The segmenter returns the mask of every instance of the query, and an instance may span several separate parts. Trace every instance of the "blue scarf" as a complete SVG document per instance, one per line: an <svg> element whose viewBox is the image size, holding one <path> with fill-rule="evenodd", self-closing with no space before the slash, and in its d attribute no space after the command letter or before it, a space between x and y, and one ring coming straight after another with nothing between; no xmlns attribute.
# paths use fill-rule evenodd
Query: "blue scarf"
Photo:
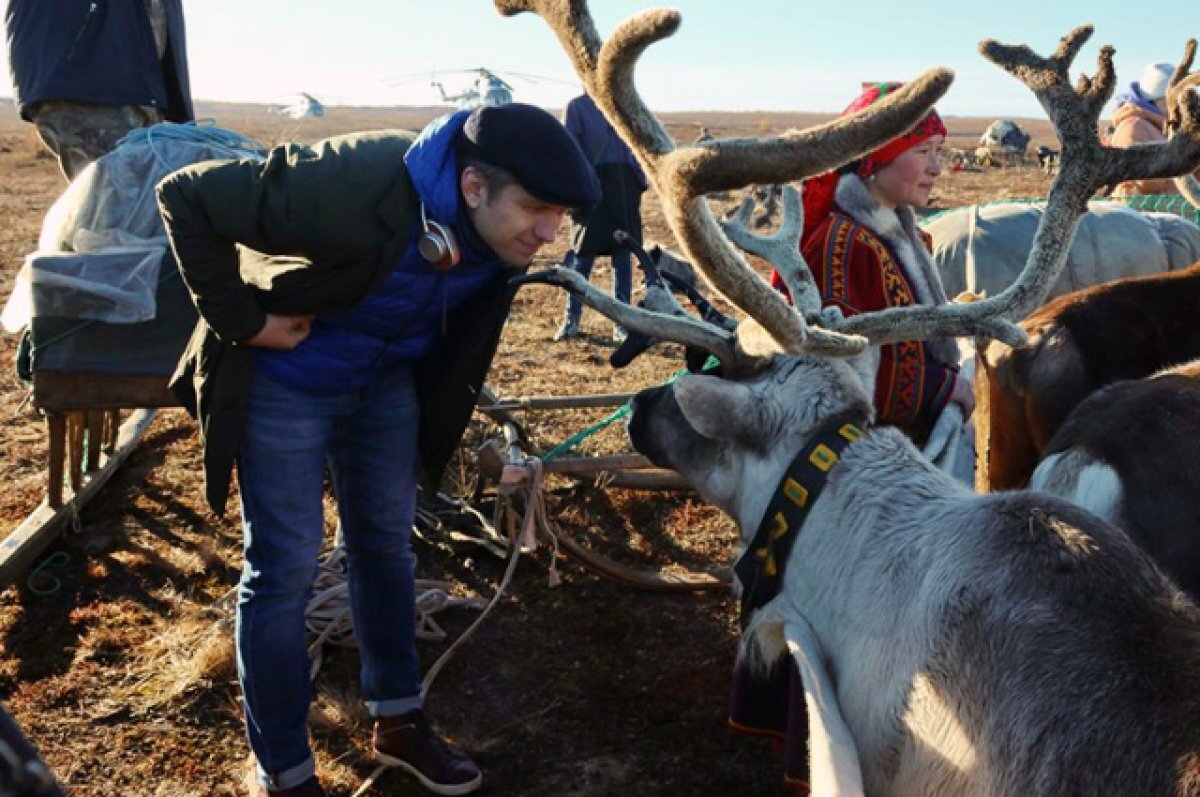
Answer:
<svg viewBox="0 0 1200 797"><path fill-rule="evenodd" d="M1121 94L1116 97L1118 105L1131 104L1159 115L1163 115L1163 110L1153 101L1145 97L1138 82L1135 81L1129 85L1129 91Z"/></svg>

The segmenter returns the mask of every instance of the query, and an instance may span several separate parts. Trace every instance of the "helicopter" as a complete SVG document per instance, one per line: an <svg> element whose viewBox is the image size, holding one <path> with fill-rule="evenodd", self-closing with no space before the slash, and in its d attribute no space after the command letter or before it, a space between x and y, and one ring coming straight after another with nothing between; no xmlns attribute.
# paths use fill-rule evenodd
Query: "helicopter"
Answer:
<svg viewBox="0 0 1200 797"><path fill-rule="evenodd" d="M496 74L482 66L474 70L478 75L473 85L458 94L448 95L440 81L431 80L431 85L439 90L443 101L454 102L459 109L471 109L482 106L497 106L513 102L513 87Z"/></svg>
<svg viewBox="0 0 1200 797"><path fill-rule="evenodd" d="M513 102L515 88L500 75L523 80L536 84L543 81L575 86L572 82L549 77L505 70L494 70L483 67L464 69L441 70L429 73L430 85L438 90L442 101L454 103L458 109L472 109L482 106L497 106ZM475 74L473 82L465 89L456 93L448 92L439 76L450 74ZM391 87L413 82L427 73L421 73L416 75L401 76L386 81Z"/></svg>

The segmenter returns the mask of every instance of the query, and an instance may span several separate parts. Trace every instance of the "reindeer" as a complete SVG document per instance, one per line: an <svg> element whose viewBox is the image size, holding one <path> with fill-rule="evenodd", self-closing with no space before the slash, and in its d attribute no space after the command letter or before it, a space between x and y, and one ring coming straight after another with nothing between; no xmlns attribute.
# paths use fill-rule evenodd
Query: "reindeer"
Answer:
<svg viewBox="0 0 1200 797"><path fill-rule="evenodd" d="M1024 487L1055 433L1086 397L1103 386L1121 380L1141 379L1159 370L1200 357L1200 326L1195 321L1200 302L1200 262L1178 271L1115 281L1060 296L1034 312L1020 324L1029 339L1015 346L993 340L980 347L976 373L976 432L977 448L976 487L980 492Z"/></svg>
<svg viewBox="0 0 1200 797"><path fill-rule="evenodd" d="M898 430L870 426L871 343L939 336L985 336L1019 343L1025 336L1013 322L1039 303L1055 278L1087 197L1099 186L1135 175L1179 174L1200 164L1200 98L1188 97L1176 108L1181 124L1163 145L1121 151L1101 148L1094 129L1114 82L1111 47L1101 50L1097 74L1071 89L1066 74L1091 28L1070 32L1050 58L988 41L980 50L1031 88L1056 125L1065 155L1024 274L1003 294L968 305L899 308L845 319L821 310L811 275L800 257L794 217L769 239L715 223L704 193L759 182L787 183L846 163L911 126L951 84L948 70L931 70L876 106L827 124L765 140L719 140L679 149L633 88L633 63L647 47L675 32L681 17L673 10L647 11L624 22L602 44L583 0L494 0L504 15L536 10L552 27L596 103L634 150L662 200L666 217L688 255L717 289L751 317L733 333L706 325L670 307L654 311L618 304L563 268L517 279L560 285L623 325L651 336L699 346L723 360L724 378L692 375L637 395L628 429L635 446L658 464L676 469L738 521L760 580L743 582L744 594L759 597L763 579L779 588L749 615L748 638L766 656L786 648L797 658L809 701L813 793L899 795L1200 794L1200 613L1118 529L1067 503L1035 492L977 496L932 467ZM816 440L827 441L842 452L813 450L828 479L819 495L787 480L794 459ZM730 244L730 239L757 254L768 254L794 297L794 309L768 288ZM809 512L797 536L784 536L767 507L787 503ZM797 192L788 189L784 206L798 216Z"/></svg>
<svg viewBox="0 0 1200 797"><path fill-rule="evenodd" d="M981 491L1015 488L1025 486L1054 433L1083 399L1098 388L1118 380L1139 379L1167 367L1200 357L1200 333L1193 320L1200 303L1200 266L1199 262L1178 271L1117 280L1059 296L1020 322L1028 340L1016 346L994 341L980 345L976 380L977 488ZM1200 186L1193 175L1176 179L1182 194L1195 206L1200 208ZM1175 103L1197 82L1195 74L1172 90L1168 99Z"/></svg>
<svg viewBox="0 0 1200 797"><path fill-rule="evenodd" d="M1200 493L1200 456L1195 443L1200 430L1200 360L1194 360L1142 379L1118 381L1090 394L1056 431L1031 479L1031 487L1065 498L1123 529L1195 600L1200 599L1200 518L1196 498Z"/></svg>
<svg viewBox="0 0 1200 797"><path fill-rule="evenodd" d="M1039 167L1047 176L1054 176L1057 172L1059 156L1060 152L1045 145L1039 145L1036 149L1036 155Z"/></svg>
<svg viewBox="0 0 1200 797"><path fill-rule="evenodd" d="M1141 213L1118 202L1091 203L1081 219L1063 269L1051 292L1052 297L1126 277L1138 277L1186 268L1200 258L1200 228L1190 220L1168 213ZM942 213L921 225L933 240L932 254L948 296L964 291L994 295L1005 289L1023 268L1042 210L1038 203L1002 202L959 207Z"/></svg>

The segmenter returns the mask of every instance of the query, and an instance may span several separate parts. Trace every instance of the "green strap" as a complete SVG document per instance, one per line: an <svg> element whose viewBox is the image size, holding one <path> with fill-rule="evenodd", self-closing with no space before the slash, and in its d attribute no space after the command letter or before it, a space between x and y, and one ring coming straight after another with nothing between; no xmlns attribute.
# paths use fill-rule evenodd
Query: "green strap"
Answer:
<svg viewBox="0 0 1200 797"><path fill-rule="evenodd" d="M600 421L573 435L540 457L542 462L549 462L570 451L588 438L598 433L613 423L627 416L630 411L630 404L627 403ZM719 366L719 361L711 355L702 366L702 372L708 372ZM682 369L661 385L670 385L679 378L688 373L688 369Z"/></svg>

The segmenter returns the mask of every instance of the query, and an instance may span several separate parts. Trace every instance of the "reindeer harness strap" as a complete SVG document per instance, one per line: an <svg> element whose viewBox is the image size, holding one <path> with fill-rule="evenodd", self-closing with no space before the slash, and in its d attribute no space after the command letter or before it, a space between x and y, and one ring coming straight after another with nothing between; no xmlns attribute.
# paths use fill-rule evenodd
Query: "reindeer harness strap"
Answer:
<svg viewBox="0 0 1200 797"><path fill-rule="evenodd" d="M831 419L821 426L792 461L776 489L752 541L734 566L734 571L741 585L741 622L744 627L753 611L763 606L779 592L787 559L806 518L825 486L828 476L846 448L861 437L866 423L864 417L843 415Z"/></svg>

